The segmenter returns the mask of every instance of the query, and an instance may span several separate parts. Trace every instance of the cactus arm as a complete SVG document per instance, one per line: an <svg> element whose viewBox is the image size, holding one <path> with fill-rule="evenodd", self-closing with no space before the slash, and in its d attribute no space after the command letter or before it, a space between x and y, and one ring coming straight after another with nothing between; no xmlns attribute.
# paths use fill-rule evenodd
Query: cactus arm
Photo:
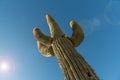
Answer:
<svg viewBox="0 0 120 80"><path fill-rule="evenodd" d="M38 49L42 56L43 55L45 57L50 57L54 56L54 54L53 50L51 46L47 46L43 44L39 41L37 41L37 43Z"/></svg>
<svg viewBox="0 0 120 80"><path fill-rule="evenodd" d="M51 37L54 38L52 37L57 38L64 35L64 34L61 29L60 29L58 24L56 22L51 16L47 14L46 17L47 23L50 29Z"/></svg>
<svg viewBox="0 0 120 80"><path fill-rule="evenodd" d="M52 40L52 38L45 35L39 30L41 29L35 28L34 27L33 32L35 39L36 37L38 49L39 51L43 56L48 57L54 56L54 53L51 46L50 47Z"/></svg>
<svg viewBox="0 0 120 80"><path fill-rule="evenodd" d="M47 45L51 44L52 40L52 38L43 34L40 30L41 29L35 28L33 30L33 34L37 41L39 41L44 44L49 44Z"/></svg>
<svg viewBox="0 0 120 80"><path fill-rule="evenodd" d="M72 21L70 22L70 26L72 29L73 33L71 38L70 39L72 42L74 46L75 47L76 47L82 42L84 38L84 34L79 24L74 21Z"/></svg>

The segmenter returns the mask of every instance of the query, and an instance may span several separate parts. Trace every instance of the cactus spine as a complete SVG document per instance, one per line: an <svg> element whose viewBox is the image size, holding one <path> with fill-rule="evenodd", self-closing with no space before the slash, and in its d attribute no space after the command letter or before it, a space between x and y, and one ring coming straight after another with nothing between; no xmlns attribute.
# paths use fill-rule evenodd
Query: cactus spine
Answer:
<svg viewBox="0 0 120 80"><path fill-rule="evenodd" d="M47 36L43 34L40 30L41 29L36 28L35 27L33 31L34 37L35 37L37 41L38 49L43 56L47 57L56 56L57 59L60 67L65 77L65 80L99 80L98 78L90 66L84 59L76 50L74 47L76 47L82 42L84 38L84 34L80 26L75 21L71 21L70 24L70 25L72 29L73 33L71 37L72 38L66 37L66 36L62 31L59 26L56 22L50 15L46 15L47 22L49 26L50 30L51 36Z"/></svg>

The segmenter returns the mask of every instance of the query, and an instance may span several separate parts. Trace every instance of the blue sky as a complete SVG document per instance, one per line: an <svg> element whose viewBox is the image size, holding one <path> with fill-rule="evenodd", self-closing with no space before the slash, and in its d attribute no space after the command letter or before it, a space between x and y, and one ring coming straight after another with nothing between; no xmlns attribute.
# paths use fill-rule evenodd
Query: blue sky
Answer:
<svg viewBox="0 0 120 80"><path fill-rule="evenodd" d="M63 74L62 73L57 63L56 57L46 58L39 54L38 49L37 51L36 41L33 36L32 31L34 27L39 27L44 34L49 35L49 30L48 26L46 22L45 16L47 13L53 16L60 26L63 31L66 35L71 36L72 32L69 26L69 21L73 20L77 21L81 26L85 34L85 37L83 42L80 46L76 48L79 52L86 60L92 67L101 80L120 80L120 57L119 59L120 53L120 19L120 1L118 0L63 0L58 0L60 1L54 0L20 0L0 0L0 61L5 60L9 60L14 67L14 70L10 71L12 72L8 74L0 74L0 80L64 80Z"/></svg>

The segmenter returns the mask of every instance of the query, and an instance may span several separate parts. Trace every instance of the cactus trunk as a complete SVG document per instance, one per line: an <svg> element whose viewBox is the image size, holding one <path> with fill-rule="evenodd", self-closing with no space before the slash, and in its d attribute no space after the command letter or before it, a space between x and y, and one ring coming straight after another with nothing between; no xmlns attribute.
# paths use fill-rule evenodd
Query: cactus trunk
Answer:
<svg viewBox="0 0 120 80"><path fill-rule="evenodd" d="M98 80L97 76L95 74L91 68L83 58L73 47L71 43L68 39L64 38L59 38L55 40L52 46L56 57L57 57L59 65L63 72L65 77L65 80Z"/></svg>

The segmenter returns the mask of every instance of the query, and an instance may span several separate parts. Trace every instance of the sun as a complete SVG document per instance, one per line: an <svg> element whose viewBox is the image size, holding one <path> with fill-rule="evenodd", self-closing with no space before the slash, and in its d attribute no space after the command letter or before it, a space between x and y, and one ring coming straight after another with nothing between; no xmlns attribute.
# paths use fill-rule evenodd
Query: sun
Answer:
<svg viewBox="0 0 120 80"><path fill-rule="evenodd" d="M0 63L0 71L5 73L9 72L11 67L9 62L4 61Z"/></svg>
<svg viewBox="0 0 120 80"><path fill-rule="evenodd" d="M0 61L0 75L10 75L14 72L15 68L15 66L13 60L7 57L0 57L1 58Z"/></svg>

